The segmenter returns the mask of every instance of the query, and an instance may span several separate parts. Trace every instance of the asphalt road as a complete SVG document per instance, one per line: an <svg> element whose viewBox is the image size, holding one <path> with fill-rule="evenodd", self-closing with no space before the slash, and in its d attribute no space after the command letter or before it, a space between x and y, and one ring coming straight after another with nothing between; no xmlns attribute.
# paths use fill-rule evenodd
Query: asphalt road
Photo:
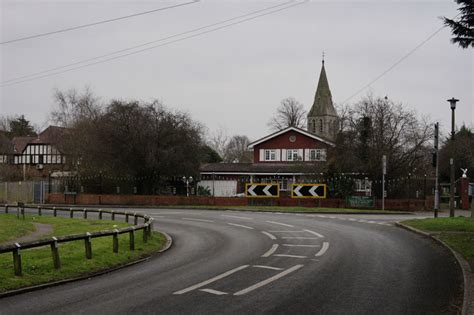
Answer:
<svg viewBox="0 0 474 315"><path fill-rule="evenodd" d="M141 313L178 314L265 313L280 314L455 314L462 303L462 273L456 261L447 250L429 240L394 226L393 222L400 218L392 216L323 215L306 215L226 211L141 209L155 218L155 228L166 232L172 236L174 243L170 250L143 263L94 278L0 299L0 314L80 314Z"/></svg>

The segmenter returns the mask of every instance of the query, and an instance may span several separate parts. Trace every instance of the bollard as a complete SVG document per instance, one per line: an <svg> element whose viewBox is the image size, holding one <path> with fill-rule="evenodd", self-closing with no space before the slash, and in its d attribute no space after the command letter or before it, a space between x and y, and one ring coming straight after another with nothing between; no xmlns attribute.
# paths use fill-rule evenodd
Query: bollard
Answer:
<svg viewBox="0 0 474 315"><path fill-rule="evenodd" d="M148 230L147 232L148 225L144 225L146 226L143 229L143 242L146 243L147 243L148 239Z"/></svg>
<svg viewBox="0 0 474 315"><path fill-rule="evenodd" d="M56 237L52 237L53 241L50 246L51 248L52 260L53 258L53 264L55 269L60 269L61 263L60 264L59 250L59 246Z"/></svg>
<svg viewBox="0 0 474 315"><path fill-rule="evenodd" d="M114 231L115 233L113 235L113 251L114 253L118 253L118 249L119 245L118 240L118 231L116 228Z"/></svg>
<svg viewBox="0 0 474 315"><path fill-rule="evenodd" d="M115 212L113 211L111 211L111 219L112 221L115 220Z"/></svg>
<svg viewBox="0 0 474 315"><path fill-rule="evenodd" d="M73 218L73 209L71 208L69 209L70 213L70 218Z"/></svg>
<svg viewBox="0 0 474 315"><path fill-rule="evenodd" d="M56 207L53 207L53 216L56 217L57 215L57 211Z"/></svg>
<svg viewBox="0 0 474 315"><path fill-rule="evenodd" d="M134 213L134 225L138 225L138 218L136 213Z"/></svg>
<svg viewBox="0 0 474 315"><path fill-rule="evenodd" d="M9 213L8 206L9 208L8 204L5 204L5 213L8 214Z"/></svg>
<svg viewBox="0 0 474 315"><path fill-rule="evenodd" d="M42 216L42 210L41 206L38 206L38 216Z"/></svg>
<svg viewBox="0 0 474 315"><path fill-rule="evenodd" d="M87 232L86 233L87 237L84 239L85 243L85 248L86 258L88 259L92 259L92 246L91 237L91 233Z"/></svg>
<svg viewBox="0 0 474 315"><path fill-rule="evenodd" d="M20 247L22 247L17 243L15 243L16 247L13 251L13 256L14 272L15 276L22 276L22 268Z"/></svg>
<svg viewBox="0 0 474 315"><path fill-rule="evenodd" d="M87 210L85 207L83 210L83 218L86 219L87 219Z"/></svg>
<svg viewBox="0 0 474 315"><path fill-rule="evenodd" d="M102 209L99 209L99 220L102 220L102 215L103 217L102 210Z"/></svg>
<svg viewBox="0 0 474 315"><path fill-rule="evenodd" d="M134 227L129 233L130 250L133 251L135 250L135 232Z"/></svg>
<svg viewBox="0 0 474 315"><path fill-rule="evenodd" d="M130 213L126 212L125 217L125 222L128 223L129 219L129 214Z"/></svg>

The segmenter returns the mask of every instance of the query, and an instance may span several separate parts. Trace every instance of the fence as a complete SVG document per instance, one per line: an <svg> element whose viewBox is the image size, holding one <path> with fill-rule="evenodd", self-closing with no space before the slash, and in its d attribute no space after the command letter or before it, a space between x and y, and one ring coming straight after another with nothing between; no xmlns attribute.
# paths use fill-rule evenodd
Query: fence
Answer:
<svg viewBox="0 0 474 315"><path fill-rule="evenodd" d="M92 259L92 238L108 237L112 235L113 252L118 253L119 244L118 239L119 234L129 233L129 247L132 252L135 248L135 232L139 230L143 230L143 242L147 242L152 235L153 218L146 215L121 211L117 211L97 209L81 209L54 207L37 207L25 206L20 204L16 206L5 204L5 213L9 213L9 207L16 207L16 213L18 218L22 217L24 220L25 212L25 208L30 209L36 209L38 216L42 215L44 210L48 210L53 212L53 216L57 216L58 211L68 212L70 217L74 218L74 212L82 212L82 218L87 219L89 213L98 213L99 220L103 220L103 213L107 213L111 215L111 219L114 221L117 215L123 215L127 224L131 215L134 219L134 226L118 229L73 235L54 237L47 239L12 244L0 246L0 254L11 252L13 256L14 275L18 276L22 276L21 250L41 247L50 245L51 250L52 262L55 269L60 269L61 265L58 244L80 240L84 240L86 259ZM138 224L139 217L143 219L143 224Z"/></svg>

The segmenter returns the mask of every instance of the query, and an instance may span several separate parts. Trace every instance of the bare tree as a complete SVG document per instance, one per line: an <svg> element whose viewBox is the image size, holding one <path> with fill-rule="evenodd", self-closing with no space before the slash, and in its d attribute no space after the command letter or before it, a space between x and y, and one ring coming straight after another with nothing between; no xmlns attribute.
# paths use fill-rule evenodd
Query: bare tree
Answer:
<svg viewBox="0 0 474 315"><path fill-rule="evenodd" d="M280 105L277 109L275 116L269 121L268 125L271 129L276 131L284 129L291 126L300 128L304 128L306 124L306 112L303 105L293 98L289 97L281 101Z"/></svg>
<svg viewBox="0 0 474 315"><path fill-rule="evenodd" d="M208 139L207 144L214 150L220 155L218 156L224 157L225 155L226 148L229 142L230 138L228 135L227 131L224 127L220 126Z"/></svg>
<svg viewBox="0 0 474 315"><path fill-rule="evenodd" d="M248 151L248 146L250 142L249 137L242 135L234 135L229 141L226 147L224 155L224 161L234 163L248 163L252 161L251 151Z"/></svg>

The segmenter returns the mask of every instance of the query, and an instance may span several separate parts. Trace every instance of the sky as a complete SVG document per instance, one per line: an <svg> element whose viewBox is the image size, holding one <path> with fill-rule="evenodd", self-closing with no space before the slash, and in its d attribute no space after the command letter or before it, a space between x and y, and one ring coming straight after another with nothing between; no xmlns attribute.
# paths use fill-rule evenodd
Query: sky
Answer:
<svg viewBox="0 0 474 315"><path fill-rule="evenodd" d="M451 32L445 27L419 48L415 48L442 27L441 16L453 17L458 14L455 1L390 1L386 0L358 1L293 1L224 1L203 0L198 2L139 16L46 36L0 45L0 115L23 115L41 129L49 125L49 114L54 108L53 90L83 89L89 86L104 106L112 99L150 101L158 99L169 108L189 113L191 117L206 126L209 136L221 129L229 135L246 135L253 141L270 133L268 123L283 98L294 97L310 111L321 67L322 52L325 52L325 65L334 103L353 105L369 93L403 103L406 108L416 110L418 116L427 116L433 121L439 121L446 135L451 126L448 98L454 97L460 100L456 110L456 124L474 126L474 49L462 49L450 42ZM192 1L75 1L1 0L1 42L33 35L96 22ZM168 43L145 51L94 65L11 85L8 80L66 65L178 34L279 4L280 11L185 39L198 33L190 33L140 47L145 48ZM408 54L406 58L358 94L353 95ZM243 20L236 19L213 28Z"/></svg>

